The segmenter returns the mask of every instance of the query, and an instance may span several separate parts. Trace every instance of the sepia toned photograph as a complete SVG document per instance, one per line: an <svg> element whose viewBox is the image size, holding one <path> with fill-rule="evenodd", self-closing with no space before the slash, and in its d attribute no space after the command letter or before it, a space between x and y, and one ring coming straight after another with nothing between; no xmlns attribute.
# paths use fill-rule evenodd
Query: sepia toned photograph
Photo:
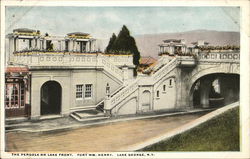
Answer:
<svg viewBox="0 0 250 159"><path fill-rule="evenodd" d="M218 152L229 153L244 153L243 157L250 154L244 147L249 146L243 133L249 132L249 126L244 126L249 120L248 114L249 108L248 94L241 92L249 92L249 84L246 80L249 74L248 54L241 49L246 50L246 44L242 41L247 33L243 33L242 17L244 9L241 4L235 5L180 5L174 6L158 3L154 5L131 4L93 3L86 3L65 1L50 3L19 1L1 4L2 11L1 26L1 93L1 154L7 158L118 158L151 158L162 157L176 153ZM217 158L215 153L212 158Z"/></svg>

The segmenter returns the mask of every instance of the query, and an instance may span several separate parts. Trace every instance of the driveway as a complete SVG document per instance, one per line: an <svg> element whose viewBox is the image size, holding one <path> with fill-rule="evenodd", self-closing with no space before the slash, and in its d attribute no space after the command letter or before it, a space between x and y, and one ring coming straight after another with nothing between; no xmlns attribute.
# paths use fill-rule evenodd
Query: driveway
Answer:
<svg viewBox="0 0 250 159"><path fill-rule="evenodd" d="M140 143L146 140L165 133L172 130L193 120L198 118L205 113L196 113L198 114L193 114L174 116L162 117L156 118L135 120L129 121L118 122L99 125L88 126L80 128L62 132L57 132L45 134L34 133L14 132L10 132L6 133L6 143L7 151L47 151L54 151L89 152L94 152L98 151L102 152L107 151L119 151L128 146L138 143Z"/></svg>

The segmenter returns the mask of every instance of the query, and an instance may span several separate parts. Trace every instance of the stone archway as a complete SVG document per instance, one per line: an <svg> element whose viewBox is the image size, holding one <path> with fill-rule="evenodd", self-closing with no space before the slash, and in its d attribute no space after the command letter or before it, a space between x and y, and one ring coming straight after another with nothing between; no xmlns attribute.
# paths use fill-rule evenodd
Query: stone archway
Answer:
<svg viewBox="0 0 250 159"><path fill-rule="evenodd" d="M41 115L58 114L60 114L61 110L61 106L62 90L61 86L58 82L54 81L48 81L44 83L41 88L41 97L40 101L41 111L40 110Z"/></svg>
<svg viewBox="0 0 250 159"><path fill-rule="evenodd" d="M239 75L237 74L215 73L211 73L213 74L208 74L201 77L194 82L191 87L190 92L190 96L189 100L190 106L194 107L195 108L203 108L216 107L225 105L230 104L239 100L239 91L240 87Z"/></svg>
<svg viewBox="0 0 250 159"><path fill-rule="evenodd" d="M146 90L144 92L143 90L142 97L142 103L141 107L142 111L149 111L151 107L151 95L150 91Z"/></svg>

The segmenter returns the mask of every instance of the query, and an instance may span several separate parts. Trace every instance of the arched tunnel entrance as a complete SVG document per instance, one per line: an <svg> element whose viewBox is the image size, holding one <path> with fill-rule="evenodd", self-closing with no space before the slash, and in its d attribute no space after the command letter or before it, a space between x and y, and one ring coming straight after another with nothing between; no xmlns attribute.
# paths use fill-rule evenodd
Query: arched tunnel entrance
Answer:
<svg viewBox="0 0 250 159"><path fill-rule="evenodd" d="M58 82L54 81L48 81L44 83L41 88L41 115L56 114L60 114L61 110L61 98L62 90L61 86Z"/></svg>
<svg viewBox="0 0 250 159"><path fill-rule="evenodd" d="M191 105L195 108L205 108L218 107L232 103L238 101L239 99L240 82L238 74L231 74L215 73L217 74L212 74L206 75L202 77L195 81L191 88L190 97L190 101Z"/></svg>

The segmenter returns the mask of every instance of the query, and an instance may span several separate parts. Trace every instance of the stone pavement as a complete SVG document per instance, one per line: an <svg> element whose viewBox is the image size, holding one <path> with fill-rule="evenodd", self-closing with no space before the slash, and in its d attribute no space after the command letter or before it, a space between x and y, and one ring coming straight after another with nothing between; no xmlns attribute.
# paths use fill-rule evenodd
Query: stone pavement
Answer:
<svg viewBox="0 0 250 159"><path fill-rule="evenodd" d="M7 132L6 135L6 145L7 151L43 151L58 152L62 151L79 152L93 152L100 151L98 152L113 151L125 151L127 147L128 147L137 143L140 143L154 137L165 133L183 125L198 118L207 113L208 112L200 112L198 113L190 113L185 115L181 114L177 115L162 116L147 118L142 118L139 120L125 120L123 119L118 122L107 122L103 124L86 126L68 131L62 131L50 133L18 132L19 131ZM77 124L70 119L62 119L60 124L64 125L63 121L68 122L73 122L72 124ZM49 123L44 121L40 127L40 129L47 126L41 126ZM51 126L56 126L51 123L50 127Z"/></svg>

